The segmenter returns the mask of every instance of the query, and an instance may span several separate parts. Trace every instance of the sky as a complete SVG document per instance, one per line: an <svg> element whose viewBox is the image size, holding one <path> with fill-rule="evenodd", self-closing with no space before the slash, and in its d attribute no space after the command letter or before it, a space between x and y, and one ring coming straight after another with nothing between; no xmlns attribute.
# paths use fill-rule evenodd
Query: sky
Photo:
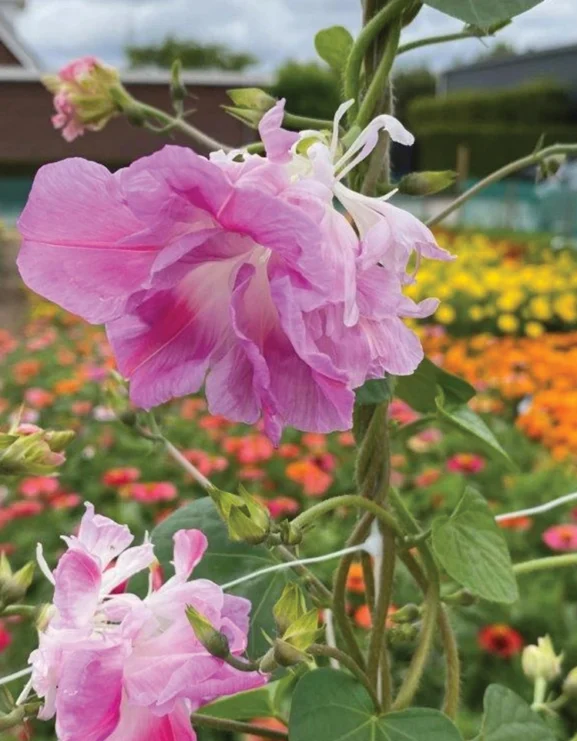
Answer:
<svg viewBox="0 0 577 741"><path fill-rule="evenodd" d="M128 44L147 44L159 42L168 35L208 42L219 42L239 51L250 51L261 61L254 71L270 72L286 59L310 60L315 57L312 38L318 29L337 24L347 26L353 33L359 28L360 0L28 0L28 7L18 15L16 23L20 35L35 51L47 68L56 68L75 56L93 54L110 63L120 66L123 62L123 48ZM500 32L498 38L507 41L520 51L577 43L577 0L545 0L539 6L516 18L511 26ZM471 60L496 42L471 39L404 54L403 65L426 64L437 71ZM462 24L426 6L403 37L406 42L421 37L460 30Z"/></svg>

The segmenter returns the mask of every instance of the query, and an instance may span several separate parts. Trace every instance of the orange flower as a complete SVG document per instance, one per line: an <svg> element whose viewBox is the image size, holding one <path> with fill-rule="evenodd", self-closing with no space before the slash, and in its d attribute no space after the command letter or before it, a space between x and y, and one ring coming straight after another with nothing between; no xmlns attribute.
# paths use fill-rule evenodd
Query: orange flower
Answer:
<svg viewBox="0 0 577 741"><path fill-rule="evenodd" d="M328 490L332 483L332 476L322 470L310 460L294 461L288 465L286 469L286 474L289 479L301 485L305 494L314 497L321 496Z"/></svg>
<svg viewBox="0 0 577 741"><path fill-rule="evenodd" d="M347 578L346 587L349 592L360 594L364 594L365 590L365 586L362 565L359 563L352 563Z"/></svg>
<svg viewBox="0 0 577 741"><path fill-rule="evenodd" d="M520 633L511 627L505 624L491 624L483 627L478 634L478 642L480 647L485 651L505 659L508 659L521 652L524 645L524 640Z"/></svg>
<svg viewBox="0 0 577 741"><path fill-rule="evenodd" d="M315 454L325 452L327 445L327 439L325 435L316 433L304 433L302 436L302 444Z"/></svg>
<svg viewBox="0 0 577 741"><path fill-rule="evenodd" d="M40 361L32 359L33 360L24 360L17 363L13 366L12 371L13 376L17 383L22 384L26 384L39 373L42 367Z"/></svg>
<svg viewBox="0 0 577 741"><path fill-rule="evenodd" d="M83 382L79 379L73 378L68 379L63 379L55 383L53 389L56 395L61 396L67 396L76 394L82 388Z"/></svg>
<svg viewBox="0 0 577 741"><path fill-rule="evenodd" d="M519 516L497 521L500 528L523 532L528 531L533 526L533 520L527 516Z"/></svg>
<svg viewBox="0 0 577 741"><path fill-rule="evenodd" d="M364 604L355 610L353 618L356 624L360 627L369 630L372 626L372 617L368 605ZM390 629L394 624L390 617L399 609L394 605L390 605L387 615L386 628Z"/></svg>

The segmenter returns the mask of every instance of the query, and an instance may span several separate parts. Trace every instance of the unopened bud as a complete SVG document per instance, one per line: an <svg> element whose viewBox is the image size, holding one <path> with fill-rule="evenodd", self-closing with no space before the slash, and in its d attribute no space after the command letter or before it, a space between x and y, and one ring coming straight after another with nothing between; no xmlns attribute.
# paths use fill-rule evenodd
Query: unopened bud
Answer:
<svg viewBox="0 0 577 741"><path fill-rule="evenodd" d="M46 431L44 434L44 438L53 452L62 453L75 437L75 432L71 430L63 430L61 431Z"/></svg>
<svg viewBox="0 0 577 741"><path fill-rule="evenodd" d="M282 640L300 651L306 651L317 639L319 635L318 620L318 610L312 609L299 617L289 625L282 635Z"/></svg>
<svg viewBox="0 0 577 741"><path fill-rule="evenodd" d="M273 608L273 612L277 628L280 635L283 635L290 627L294 623L306 614L307 610L305 597L302 591L296 582L289 582L285 587L279 599Z"/></svg>
<svg viewBox="0 0 577 741"><path fill-rule="evenodd" d="M238 108L260 111L264 113L273 108L276 103L276 99L261 89L257 88L240 88L227 90L227 95Z"/></svg>
<svg viewBox="0 0 577 741"><path fill-rule="evenodd" d="M253 129L257 129L260 122L265 112L224 105L222 107L227 113Z"/></svg>
<svg viewBox="0 0 577 741"><path fill-rule="evenodd" d="M61 440L58 440L58 450L53 450L46 437L48 433L41 431L31 434L27 434L19 436L15 435L13 441L6 447L0 449L0 474L9 475L49 475L55 472L58 466L65 462L65 458L60 447Z"/></svg>
<svg viewBox="0 0 577 741"><path fill-rule="evenodd" d="M288 520L284 520L279 523L278 528L281 541L284 545L291 546L299 545L302 541L303 537L302 531L296 527Z"/></svg>
<svg viewBox="0 0 577 741"><path fill-rule="evenodd" d="M563 684L563 693L572 700L577 699L577 667L574 667L568 674Z"/></svg>
<svg viewBox="0 0 577 741"><path fill-rule="evenodd" d="M259 670L264 674L271 674L279 668L279 664L275 657L275 651L274 646L270 648L260 661L259 666Z"/></svg>
<svg viewBox="0 0 577 741"><path fill-rule="evenodd" d="M277 664L282 667L291 667L303 662L309 661L309 658L305 652L297 648L293 645L281 639L276 639L274 643L273 650L274 658Z"/></svg>
<svg viewBox="0 0 577 741"><path fill-rule="evenodd" d="M268 509L263 505L243 487L241 486L238 494L221 491L213 487L208 491L221 517L227 526L229 535L232 541L259 544L266 540L270 532L271 523Z"/></svg>
<svg viewBox="0 0 577 741"><path fill-rule="evenodd" d="M561 666L563 659L563 654L557 655L556 656L552 642L549 636L538 639L538 644L525 647L522 654L522 667L525 674L528 678L534 680L541 679L550 682L557 678L561 672Z"/></svg>
<svg viewBox="0 0 577 741"><path fill-rule="evenodd" d="M224 634L216 630L208 620L191 605L187 605L186 610L186 616L198 640L213 657L224 659L230 655L229 641Z"/></svg>
<svg viewBox="0 0 577 741"><path fill-rule="evenodd" d="M26 715L26 709L21 706L17 706L9 713L4 715L0 715L0 731L8 730L22 724Z"/></svg>
<svg viewBox="0 0 577 741"><path fill-rule="evenodd" d="M397 610L389 616L390 621L397 624L406 623L411 623L420 618L421 610L416 604L410 603Z"/></svg>
<svg viewBox="0 0 577 741"><path fill-rule="evenodd" d="M406 195L415 196L422 196L434 194L447 188L455 182L456 177L456 173L452 171L424 171L410 173L402 178L398 185L399 192Z"/></svg>
<svg viewBox="0 0 577 741"><path fill-rule="evenodd" d="M171 74L171 85L170 87L171 97L174 102L179 103L185 100L187 93L186 86L181 82L182 64L179 58L172 63Z"/></svg>
<svg viewBox="0 0 577 741"><path fill-rule="evenodd" d="M2 553L2 562L0 565L0 603L4 606L14 604L21 601L25 596L33 580L35 569L35 564L33 561L29 562L17 572L12 573L10 566Z"/></svg>
<svg viewBox="0 0 577 741"><path fill-rule="evenodd" d="M419 632L419 628L417 624L413 623L404 623L396 625L387 631L387 640L391 646L400 646L405 644L412 643L417 639Z"/></svg>

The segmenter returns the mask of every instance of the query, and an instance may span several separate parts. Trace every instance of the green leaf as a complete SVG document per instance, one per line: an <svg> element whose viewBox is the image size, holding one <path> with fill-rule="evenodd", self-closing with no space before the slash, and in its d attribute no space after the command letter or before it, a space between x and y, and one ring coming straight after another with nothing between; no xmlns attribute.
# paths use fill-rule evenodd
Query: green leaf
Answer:
<svg viewBox="0 0 577 741"><path fill-rule="evenodd" d="M173 534L181 529L200 529L208 538L208 548L201 562L194 571L194 578L207 578L218 584L223 584L272 565L277 562L264 546L254 546L242 543L233 543L229 540L227 530L210 499L206 497L179 509L156 527L152 534L156 555L167 575L172 574L173 544ZM258 657L270 647L263 634L273 635L275 631L273 609L286 583L295 578L288 569L261 576L229 589L229 593L245 597L251 601L252 605L248 650L249 656Z"/></svg>
<svg viewBox="0 0 577 741"><path fill-rule="evenodd" d="M426 4L453 17L486 30L492 25L511 18L525 12L539 4L543 0L425 0Z"/></svg>
<svg viewBox="0 0 577 741"><path fill-rule="evenodd" d="M518 590L509 552L502 532L498 526L484 498L473 487L467 487L457 507L451 516L442 516L435 519L432 525L432 544L435 555L450 577L474 594L489 601L510 604L518 600Z"/></svg>
<svg viewBox="0 0 577 741"><path fill-rule="evenodd" d="M396 377L395 395L405 401L415 410L422 413L437 412L436 400L438 395L438 388L442 389L447 405L466 403L475 395L475 390L469 383L438 367L425 357L411 376Z"/></svg>
<svg viewBox="0 0 577 741"><path fill-rule="evenodd" d="M489 686L485 693L484 700L484 708L485 712L481 732L475 741L555 741L556 737L552 731L522 698L509 689L502 686L493 684Z"/></svg>
<svg viewBox="0 0 577 741"><path fill-rule="evenodd" d="M402 178L398 184L398 189L400 193L412 196L422 196L435 194L453 185L458 173L448 170L446 171L422 171L410 173Z"/></svg>
<svg viewBox="0 0 577 741"><path fill-rule="evenodd" d="M337 74L341 74L346 64L351 49L353 44L353 37L347 29L341 26L332 26L318 32L315 37L315 47L318 54Z"/></svg>
<svg viewBox="0 0 577 741"><path fill-rule="evenodd" d="M201 708L196 712L214 717L245 721L260 717L269 717L275 715L274 701L275 693L279 682L272 682L262 687L222 698Z"/></svg>
<svg viewBox="0 0 577 741"><path fill-rule="evenodd" d="M380 715L376 714L367 691L350 675L330 669L319 669L305 675L297 685L293 698L289 723L289 733L291 741L379 741L463 741L460 733L450 720L440 712L432 709L417 708Z"/></svg>
<svg viewBox="0 0 577 741"><path fill-rule="evenodd" d="M443 404L443 400L438 398L436 401L438 418L442 421L473 437L481 443L489 455L499 457L505 461L511 468L515 468L514 464L493 433L481 418L472 410L466 405L448 408Z"/></svg>
<svg viewBox="0 0 577 741"><path fill-rule="evenodd" d="M382 379L371 379L367 381L360 387L355 390L356 399L356 403L360 405L366 406L379 404L386 401L390 401L392 397L392 379L386 377Z"/></svg>

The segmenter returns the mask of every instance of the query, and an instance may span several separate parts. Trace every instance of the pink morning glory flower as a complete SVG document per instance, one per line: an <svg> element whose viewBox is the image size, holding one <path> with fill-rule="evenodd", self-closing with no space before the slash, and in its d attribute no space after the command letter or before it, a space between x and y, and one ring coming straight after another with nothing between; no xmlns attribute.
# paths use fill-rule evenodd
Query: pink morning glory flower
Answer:
<svg viewBox="0 0 577 741"><path fill-rule="evenodd" d="M32 667L31 686L45 703L38 716L44 720L55 716L58 741L193 741L196 737L189 718L191 712L216 698L262 685L267 679L257 672L242 673L209 654L197 639L185 614L186 605L192 605L228 638L233 655L241 655L246 649L250 603L245 599L224 594L219 586L205 579L188 581L191 572L202 557L208 542L199 530L181 530L174 535L174 576L144 598L116 589L135 574L154 565L155 559L151 543L132 547L133 538L128 528L97 514L89 504L76 537L64 538L68 546L52 576L40 554L41 568L54 583L54 596L49 623L40 633L39 647L29 656Z"/></svg>
<svg viewBox="0 0 577 741"><path fill-rule="evenodd" d="M337 159L338 141L326 142L321 137L303 153L298 150L304 136L282 130L282 100L261 121L260 130L268 156L216 152L208 160L183 147L169 146L114 174L94 162L74 158L42 167L18 226L24 238L18 264L25 283L39 294L94 323L104 323L121 373L130 380L130 395L135 405L148 409L205 387L210 413L253 425L262 417L267 435L277 445L284 425L319 433L351 429L355 389L368 379L412 373L424 355L418 339L404 324L403 317L424 317L435 311L438 301L429 298L417 305L402 293L403 286L414 278L406 272L411 255L449 259L449 255L437 247L430 231L413 216L383 201L353 193L341 181L372 150L382 127L405 144L413 139L393 117L380 117L363 132L348 152ZM357 228L333 204L338 197Z"/></svg>

